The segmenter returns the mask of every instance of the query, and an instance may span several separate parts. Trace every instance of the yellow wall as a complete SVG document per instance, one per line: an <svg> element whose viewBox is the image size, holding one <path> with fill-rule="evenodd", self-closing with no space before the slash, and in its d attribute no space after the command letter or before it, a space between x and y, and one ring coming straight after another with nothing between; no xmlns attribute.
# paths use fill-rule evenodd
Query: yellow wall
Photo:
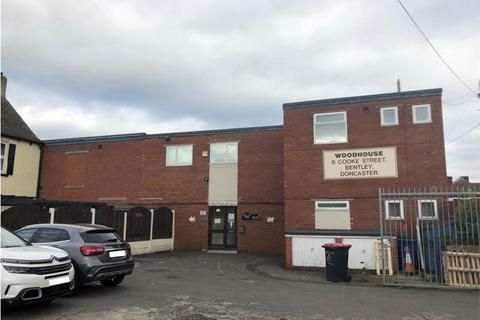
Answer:
<svg viewBox="0 0 480 320"><path fill-rule="evenodd" d="M8 176L1 176L1 194L4 195L25 196L30 197L36 197L39 165L41 150L39 145L34 143L30 144L29 142L2 137L1 139L2 143L12 143L16 144L16 148L13 174ZM5 157L5 162L8 160Z"/></svg>

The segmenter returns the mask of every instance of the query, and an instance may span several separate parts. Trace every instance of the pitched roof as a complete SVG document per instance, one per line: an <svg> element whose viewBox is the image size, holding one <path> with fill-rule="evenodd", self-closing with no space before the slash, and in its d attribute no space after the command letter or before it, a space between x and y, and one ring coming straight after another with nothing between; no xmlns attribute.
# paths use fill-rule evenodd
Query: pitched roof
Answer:
<svg viewBox="0 0 480 320"><path fill-rule="evenodd" d="M480 183L478 182L470 182L468 179L468 177L462 176L458 178L453 182L453 187L462 189L463 188L467 188L465 189L471 188L480 190Z"/></svg>
<svg viewBox="0 0 480 320"><path fill-rule="evenodd" d="M1 135L19 139L33 142L40 143L40 139L35 135L25 122L6 98L2 96L1 99Z"/></svg>

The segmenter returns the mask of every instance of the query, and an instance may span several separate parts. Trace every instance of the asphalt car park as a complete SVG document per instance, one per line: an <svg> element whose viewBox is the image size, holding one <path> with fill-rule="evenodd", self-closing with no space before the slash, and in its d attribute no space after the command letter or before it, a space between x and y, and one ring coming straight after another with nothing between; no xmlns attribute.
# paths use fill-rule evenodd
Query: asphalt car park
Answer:
<svg viewBox="0 0 480 320"><path fill-rule="evenodd" d="M354 281L349 284L327 284L319 273L308 271L287 271L282 268L282 258L246 254L230 255L209 254L197 252L169 252L136 256L134 272L117 287L106 287L96 282L83 285L75 296L56 299L48 304L40 304L18 309L2 314L3 319L148 319L410 319L479 319L479 291L386 288Z"/></svg>

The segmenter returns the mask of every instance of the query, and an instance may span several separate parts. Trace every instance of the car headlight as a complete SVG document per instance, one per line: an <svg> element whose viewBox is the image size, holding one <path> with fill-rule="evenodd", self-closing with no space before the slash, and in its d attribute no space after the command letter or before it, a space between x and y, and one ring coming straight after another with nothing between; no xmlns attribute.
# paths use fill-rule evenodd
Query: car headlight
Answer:
<svg viewBox="0 0 480 320"><path fill-rule="evenodd" d="M3 266L5 269L7 271L11 273L15 273L19 274L28 273L30 272L30 268L26 267L20 267L7 265L3 265Z"/></svg>
<svg viewBox="0 0 480 320"><path fill-rule="evenodd" d="M2 265L4 263L21 264L27 264L31 262L26 260L12 259L8 259L5 258L1 259L1 261Z"/></svg>

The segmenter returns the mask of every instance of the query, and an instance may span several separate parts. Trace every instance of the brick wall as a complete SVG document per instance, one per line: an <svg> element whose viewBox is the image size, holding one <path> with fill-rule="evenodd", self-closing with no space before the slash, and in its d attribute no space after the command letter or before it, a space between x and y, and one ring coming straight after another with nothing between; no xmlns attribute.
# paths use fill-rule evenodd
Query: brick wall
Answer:
<svg viewBox="0 0 480 320"><path fill-rule="evenodd" d="M40 196L48 199L69 200L100 201L122 204L164 205L176 211L175 222L175 248L182 250L202 249L208 247L208 183L203 179L209 176L209 157L202 157L202 151L209 151L209 142L238 141L239 152L238 161L238 197L239 202L237 223L246 225L246 233L237 235L239 250L244 251L274 254L283 253L283 137L282 130L245 133L218 134L183 136L170 136L168 141L163 137L149 137L143 140L88 144L77 144L45 146L41 180ZM193 144L193 165L182 167L165 167L166 145ZM241 221L241 214L249 210L262 213L262 221ZM89 151L71 161L71 152L75 150ZM266 216L276 216L275 223L269 223L265 221ZM72 174L76 181L83 181L83 184L71 185ZM188 219L193 215L197 222L191 223ZM202 210L207 210L207 216L199 215ZM81 177L81 171L85 176Z"/></svg>
<svg viewBox="0 0 480 320"><path fill-rule="evenodd" d="M447 186L449 182L446 171L441 102L441 95L438 96L382 101L291 109L284 110L284 173L285 229L314 229L314 199L350 199L352 229L363 230L379 230L378 205L378 187ZM396 146L397 152L398 178L351 179L339 180L324 180L323 171L323 151L389 146ZM347 111L348 143L313 145L313 115L319 112ZM432 123L422 124L413 124L411 104L431 104ZM398 105L399 125L383 127L380 124L380 107Z"/></svg>
<svg viewBox="0 0 480 320"><path fill-rule="evenodd" d="M239 244L238 249L242 251L251 252L271 254L283 254L284 246L284 217L283 213L284 209L282 204L256 204L252 205L240 205L238 208L237 222L239 226L245 226L245 233L239 233L237 237ZM251 212L260 213L261 216L259 220L242 220L242 214L245 212ZM274 217L274 222L267 222L266 217Z"/></svg>

